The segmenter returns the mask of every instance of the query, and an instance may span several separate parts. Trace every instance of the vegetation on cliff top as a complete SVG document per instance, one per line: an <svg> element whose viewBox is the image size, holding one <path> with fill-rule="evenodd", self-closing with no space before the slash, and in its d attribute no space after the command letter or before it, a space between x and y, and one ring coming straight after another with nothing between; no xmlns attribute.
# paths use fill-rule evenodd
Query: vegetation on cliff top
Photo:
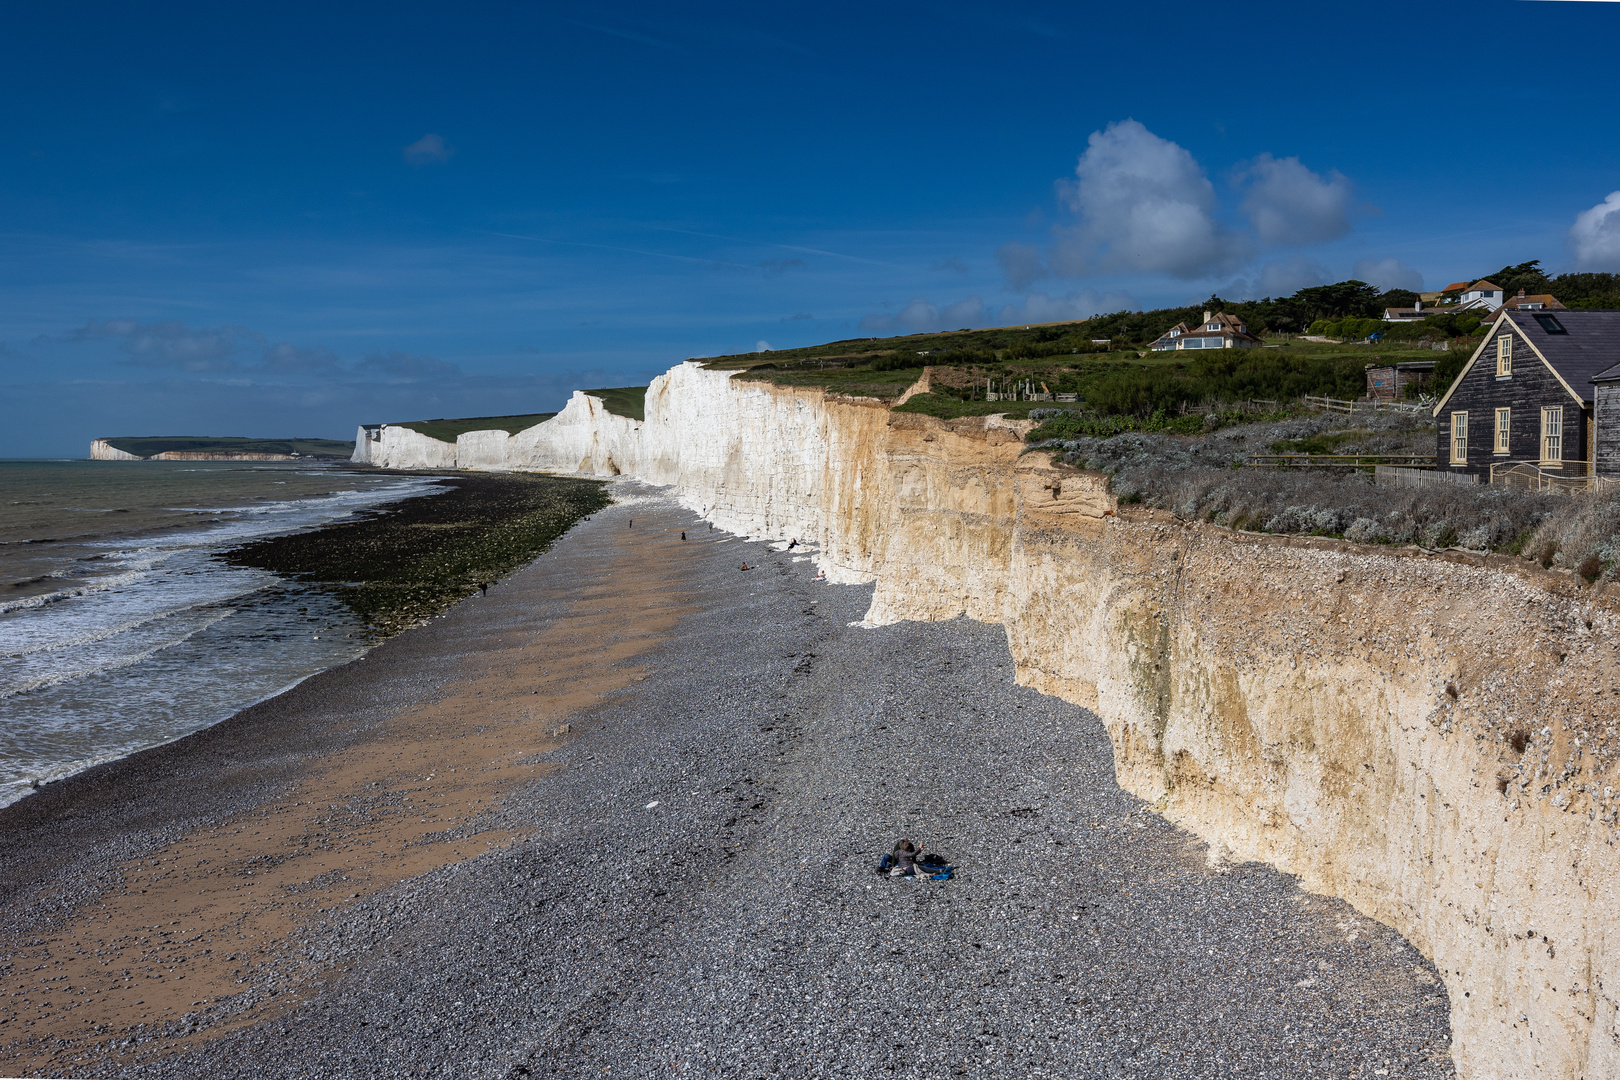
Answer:
<svg viewBox="0 0 1620 1080"><path fill-rule="evenodd" d="M607 412L639 421L645 420L645 397L648 386L640 386L585 390L583 393L601 399Z"/></svg>
<svg viewBox="0 0 1620 1080"><path fill-rule="evenodd" d="M167 452L297 454L304 457L349 459L354 449L354 442L312 438L289 438L285 439L261 438L188 436L148 436L144 437L114 437L103 440L113 447L141 458Z"/></svg>
<svg viewBox="0 0 1620 1080"><path fill-rule="evenodd" d="M425 620L474 592L479 581L494 582L531 561L582 517L606 506L610 501L602 481L524 474L468 474L442 480L444 492L401 501L350 521L315 530L256 541L220 555L228 563L261 568L330 591L362 617L375 635L384 637Z"/></svg>
<svg viewBox="0 0 1620 1080"><path fill-rule="evenodd" d="M442 442L454 443L459 435L472 431L501 430L514 434L552 418L557 413L538 413L503 416L492 416L405 422L396 425L422 434Z"/></svg>

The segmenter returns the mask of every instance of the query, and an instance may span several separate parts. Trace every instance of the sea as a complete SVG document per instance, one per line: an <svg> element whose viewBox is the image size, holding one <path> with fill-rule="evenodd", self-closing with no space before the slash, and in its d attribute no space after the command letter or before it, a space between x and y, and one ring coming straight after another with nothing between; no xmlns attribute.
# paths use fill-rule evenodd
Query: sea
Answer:
<svg viewBox="0 0 1620 1080"><path fill-rule="evenodd" d="M0 461L0 807L77 771L185 736L363 653L370 644L363 623L328 593L261 570L228 565L215 556L252 539L322 527L406 498L442 491L431 476L394 476L314 463Z"/></svg>

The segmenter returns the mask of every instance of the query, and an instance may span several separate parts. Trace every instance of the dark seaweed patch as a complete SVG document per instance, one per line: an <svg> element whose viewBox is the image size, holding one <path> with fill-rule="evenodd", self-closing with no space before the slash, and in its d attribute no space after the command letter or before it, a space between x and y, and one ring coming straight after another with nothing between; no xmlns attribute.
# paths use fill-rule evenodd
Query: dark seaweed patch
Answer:
<svg viewBox="0 0 1620 1080"><path fill-rule="evenodd" d="M351 521L310 531L265 539L222 553L220 558L235 565L258 567L332 592L361 617L376 636L383 638L439 613L476 590L479 582L495 582L531 561L582 517L605 507L610 501L602 481L519 474L460 475L442 481L449 491L401 501Z"/></svg>

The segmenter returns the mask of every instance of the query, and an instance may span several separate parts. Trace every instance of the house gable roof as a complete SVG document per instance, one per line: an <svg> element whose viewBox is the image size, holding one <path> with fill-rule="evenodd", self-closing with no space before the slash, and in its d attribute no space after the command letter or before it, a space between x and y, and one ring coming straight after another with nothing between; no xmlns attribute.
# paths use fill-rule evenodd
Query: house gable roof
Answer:
<svg viewBox="0 0 1620 1080"><path fill-rule="evenodd" d="M1442 294L1454 292L1459 292L1468 289L1470 284L1466 281L1456 282L1447 285L1441 292Z"/></svg>
<svg viewBox="0 0 1620 1080"><path fill-rule="evenodd" d="M1590 401L1590 386L1595 379L1620 365L1620 310L1559 310L1555 312L1522 311L1504 307L1485 338L1446 393L1435 406L1434 415L1438 415L1457 387L1508 324L1554 374L1576 401ZM1568 333L1549 333L1537 320L1536 315L1553 315Z"/></svg>
<svg viewBox="0 0 1620 1080"><path fill-rule="evenodd" d="M1540 304L1544 310L1565 310L1565 306L1550 294L1522 295L1508 297L1505 302L1508 307L1516 308L1520 305Z"/></svg>
<svg viewBox="0 0 1620 1080"><path fill-rule="evenodd" d="M1466 287L1466 291L1477 291L1504 292L1502 288L1486 280L1480 280Z"/></svg>

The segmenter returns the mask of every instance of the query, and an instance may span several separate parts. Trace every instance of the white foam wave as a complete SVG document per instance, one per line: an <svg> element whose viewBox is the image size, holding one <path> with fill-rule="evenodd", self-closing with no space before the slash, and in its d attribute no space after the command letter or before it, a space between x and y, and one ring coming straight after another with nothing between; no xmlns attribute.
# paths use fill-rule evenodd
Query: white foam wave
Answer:
<svg viewBox="0 0 1620 1080"><path fill-rule="evenodd" d="M0 601L0 614L27 609L44 607L49 604L119 587L130 584L145 576L150 567L146 566L122 573L113 574L84 585L37 595L14 601Z"/></svg>
<svg viewBox="0 0 1620 1080"><path fill-rule="evenodd" d="M158 653L182 644L197 634L234 614L232 609L223 609L211 618L180 635L143 650L76 668L60 670L21 682L10 688L0 688L0 701L72 680L84 678L137 664Z"/></svg>

